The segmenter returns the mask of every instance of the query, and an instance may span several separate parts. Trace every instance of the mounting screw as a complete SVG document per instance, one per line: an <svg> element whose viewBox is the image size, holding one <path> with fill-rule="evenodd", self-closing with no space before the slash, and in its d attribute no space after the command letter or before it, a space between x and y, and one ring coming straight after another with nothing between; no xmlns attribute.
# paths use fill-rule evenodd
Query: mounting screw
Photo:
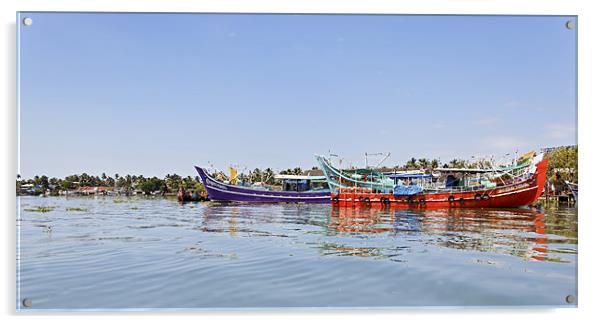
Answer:
<svg viewBox="0 0 602 324"><path fill-rule="evenodd" d="M570 20L568 21L567 21L565 25L567 29L571 30L574 29L575 25L574 21Z"/></svg>
<svg viewBox="0 0 602 324"><path fill-rule="evenodd" d="M571 304L574 303L575 299L576 298L572 295L567 295L565 299L567 303Z"/></svg>
<svg viewBox="0 0 602 324"><path fill-rule="evenodd" d="M28 308L32 306L32 300L28 298L25 298L22 300L22 304L23 306Z"/></svg>
<svg viewBox="0 0 602 324"><path fill-rule="evenodd" d="M34 23L33 22L32 18L28 17L27 17L23 19L23 24L26 26L30 26Z"/></svg>

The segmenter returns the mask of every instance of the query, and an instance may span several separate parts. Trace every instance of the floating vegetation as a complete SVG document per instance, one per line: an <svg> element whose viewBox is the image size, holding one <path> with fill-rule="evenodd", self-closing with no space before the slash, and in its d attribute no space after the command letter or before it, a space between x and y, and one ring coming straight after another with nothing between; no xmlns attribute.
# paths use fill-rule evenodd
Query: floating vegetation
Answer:
<svg viewBox="0 0 602 324"><path fill-rule="evenodd" d="M136 207L132 207L129 209L133 210L137 210L140 208Z"/></svg>
<svg viewBox="0 0 602 324"><path fill-rule="evenodd" d="M35 206L32 208L28 208L24 209L25 211L32 212L37 212L44 213L52 211L55 207L51 206Z"/></svg>
<svg viewBox="0 0 602 324"><path fill-rule="evenodd" d="M116 199L112 201L115 203L124 203L128 202L128 200L124 200Z"/></svg>
<svg viewBox="0 0 602 324"><path fill-rule="evenodd" d="M196 208L196 206L192 205L190 205L190 208Z"/></svg>
<svg viewBox="0 0 602 324"><path fill-rule="evenodd" d="M210 251L204 249L199 246L190 246L192 247L185 248L185 249L175 253L178 253L176 254L184 253L188 252L196 254L200 257L203 258L223 258L236 259L239 257L238 256L235 252L227 253L214 252Z"/></svg>
<svg viewBox="0 0 602 324"><path fill-rule="evenodd" d="M84 208L76 207L72 207L70 208L66 208L66 211L79 212L87 212L88 210Z"/></svg>

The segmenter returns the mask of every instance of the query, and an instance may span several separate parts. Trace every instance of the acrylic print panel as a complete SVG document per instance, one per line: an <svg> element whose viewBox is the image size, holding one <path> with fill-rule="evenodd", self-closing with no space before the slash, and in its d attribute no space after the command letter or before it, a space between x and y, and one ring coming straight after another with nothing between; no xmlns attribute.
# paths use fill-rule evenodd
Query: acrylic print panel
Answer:
<svg viewBox="0 0 602 324"><path fill-rule="evenodd" d="M18 33L19 175L17 179L17 303L19 310L211 309L301 307L575 307L577 303L577 213L576 64L577 16L485 16L103 13L20 12L17 16Z"/></svg>

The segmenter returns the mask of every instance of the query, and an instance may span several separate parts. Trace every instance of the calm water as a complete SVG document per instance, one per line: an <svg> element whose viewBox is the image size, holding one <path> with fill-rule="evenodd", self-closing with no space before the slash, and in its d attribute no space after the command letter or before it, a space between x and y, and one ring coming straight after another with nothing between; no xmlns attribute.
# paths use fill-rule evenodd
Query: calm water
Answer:
<svg viewBox="0 0 602 324"><path fill-rule="evenodd" d="M20 281L17 298L30 298L33 303L32 309L141 308L288 307L343 307L536 305L575 306L564 301L567 295L576 295L577 239L577 210L572 208L539 211L522 209L502 210L434 210L428 211L389 209L334 208L329 205L246 205L199 203L181 204L169 199L79 198L20 197L18 228L20 235ZM51 207L52 211L40 212L39 206Z"/></svg>

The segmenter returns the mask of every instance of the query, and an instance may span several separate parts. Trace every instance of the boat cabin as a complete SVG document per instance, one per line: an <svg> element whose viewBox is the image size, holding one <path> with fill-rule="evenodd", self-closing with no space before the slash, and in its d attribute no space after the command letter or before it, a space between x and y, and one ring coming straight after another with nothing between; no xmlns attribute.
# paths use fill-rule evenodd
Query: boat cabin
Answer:
<svg viewBox="0 0 602 324"><path fill-rule="evenodd" d="M432 183L433 177L435 177L433 174L419 173L412 172L408 173L399 173L393 172L395 173L386 173L385 175L392 179L395 185L418 185L424 188L428 184Z"/></svg>
<svg viewBox="0 0 602 324"><path fill-rule="evenodd" d="M308 191L317 191L328 190L328 185L325 176L315 176L293 175L284 175L280 174L273 177L277 180L280 180L282 183L282 191L293 191L297 192Z"/></svg>
<svg viewBox="0 0 602 324"><path fill-rule="evenodd" d="M395 186L418 186L426 190L447 190L475 188L493 188L497 186L506 184L514 178L520 169L515 168L497 169L457 168L436 168L433 173L426 174L422 172L396 173L390 173L386 174L389 178L393 179Z"/></svg>

